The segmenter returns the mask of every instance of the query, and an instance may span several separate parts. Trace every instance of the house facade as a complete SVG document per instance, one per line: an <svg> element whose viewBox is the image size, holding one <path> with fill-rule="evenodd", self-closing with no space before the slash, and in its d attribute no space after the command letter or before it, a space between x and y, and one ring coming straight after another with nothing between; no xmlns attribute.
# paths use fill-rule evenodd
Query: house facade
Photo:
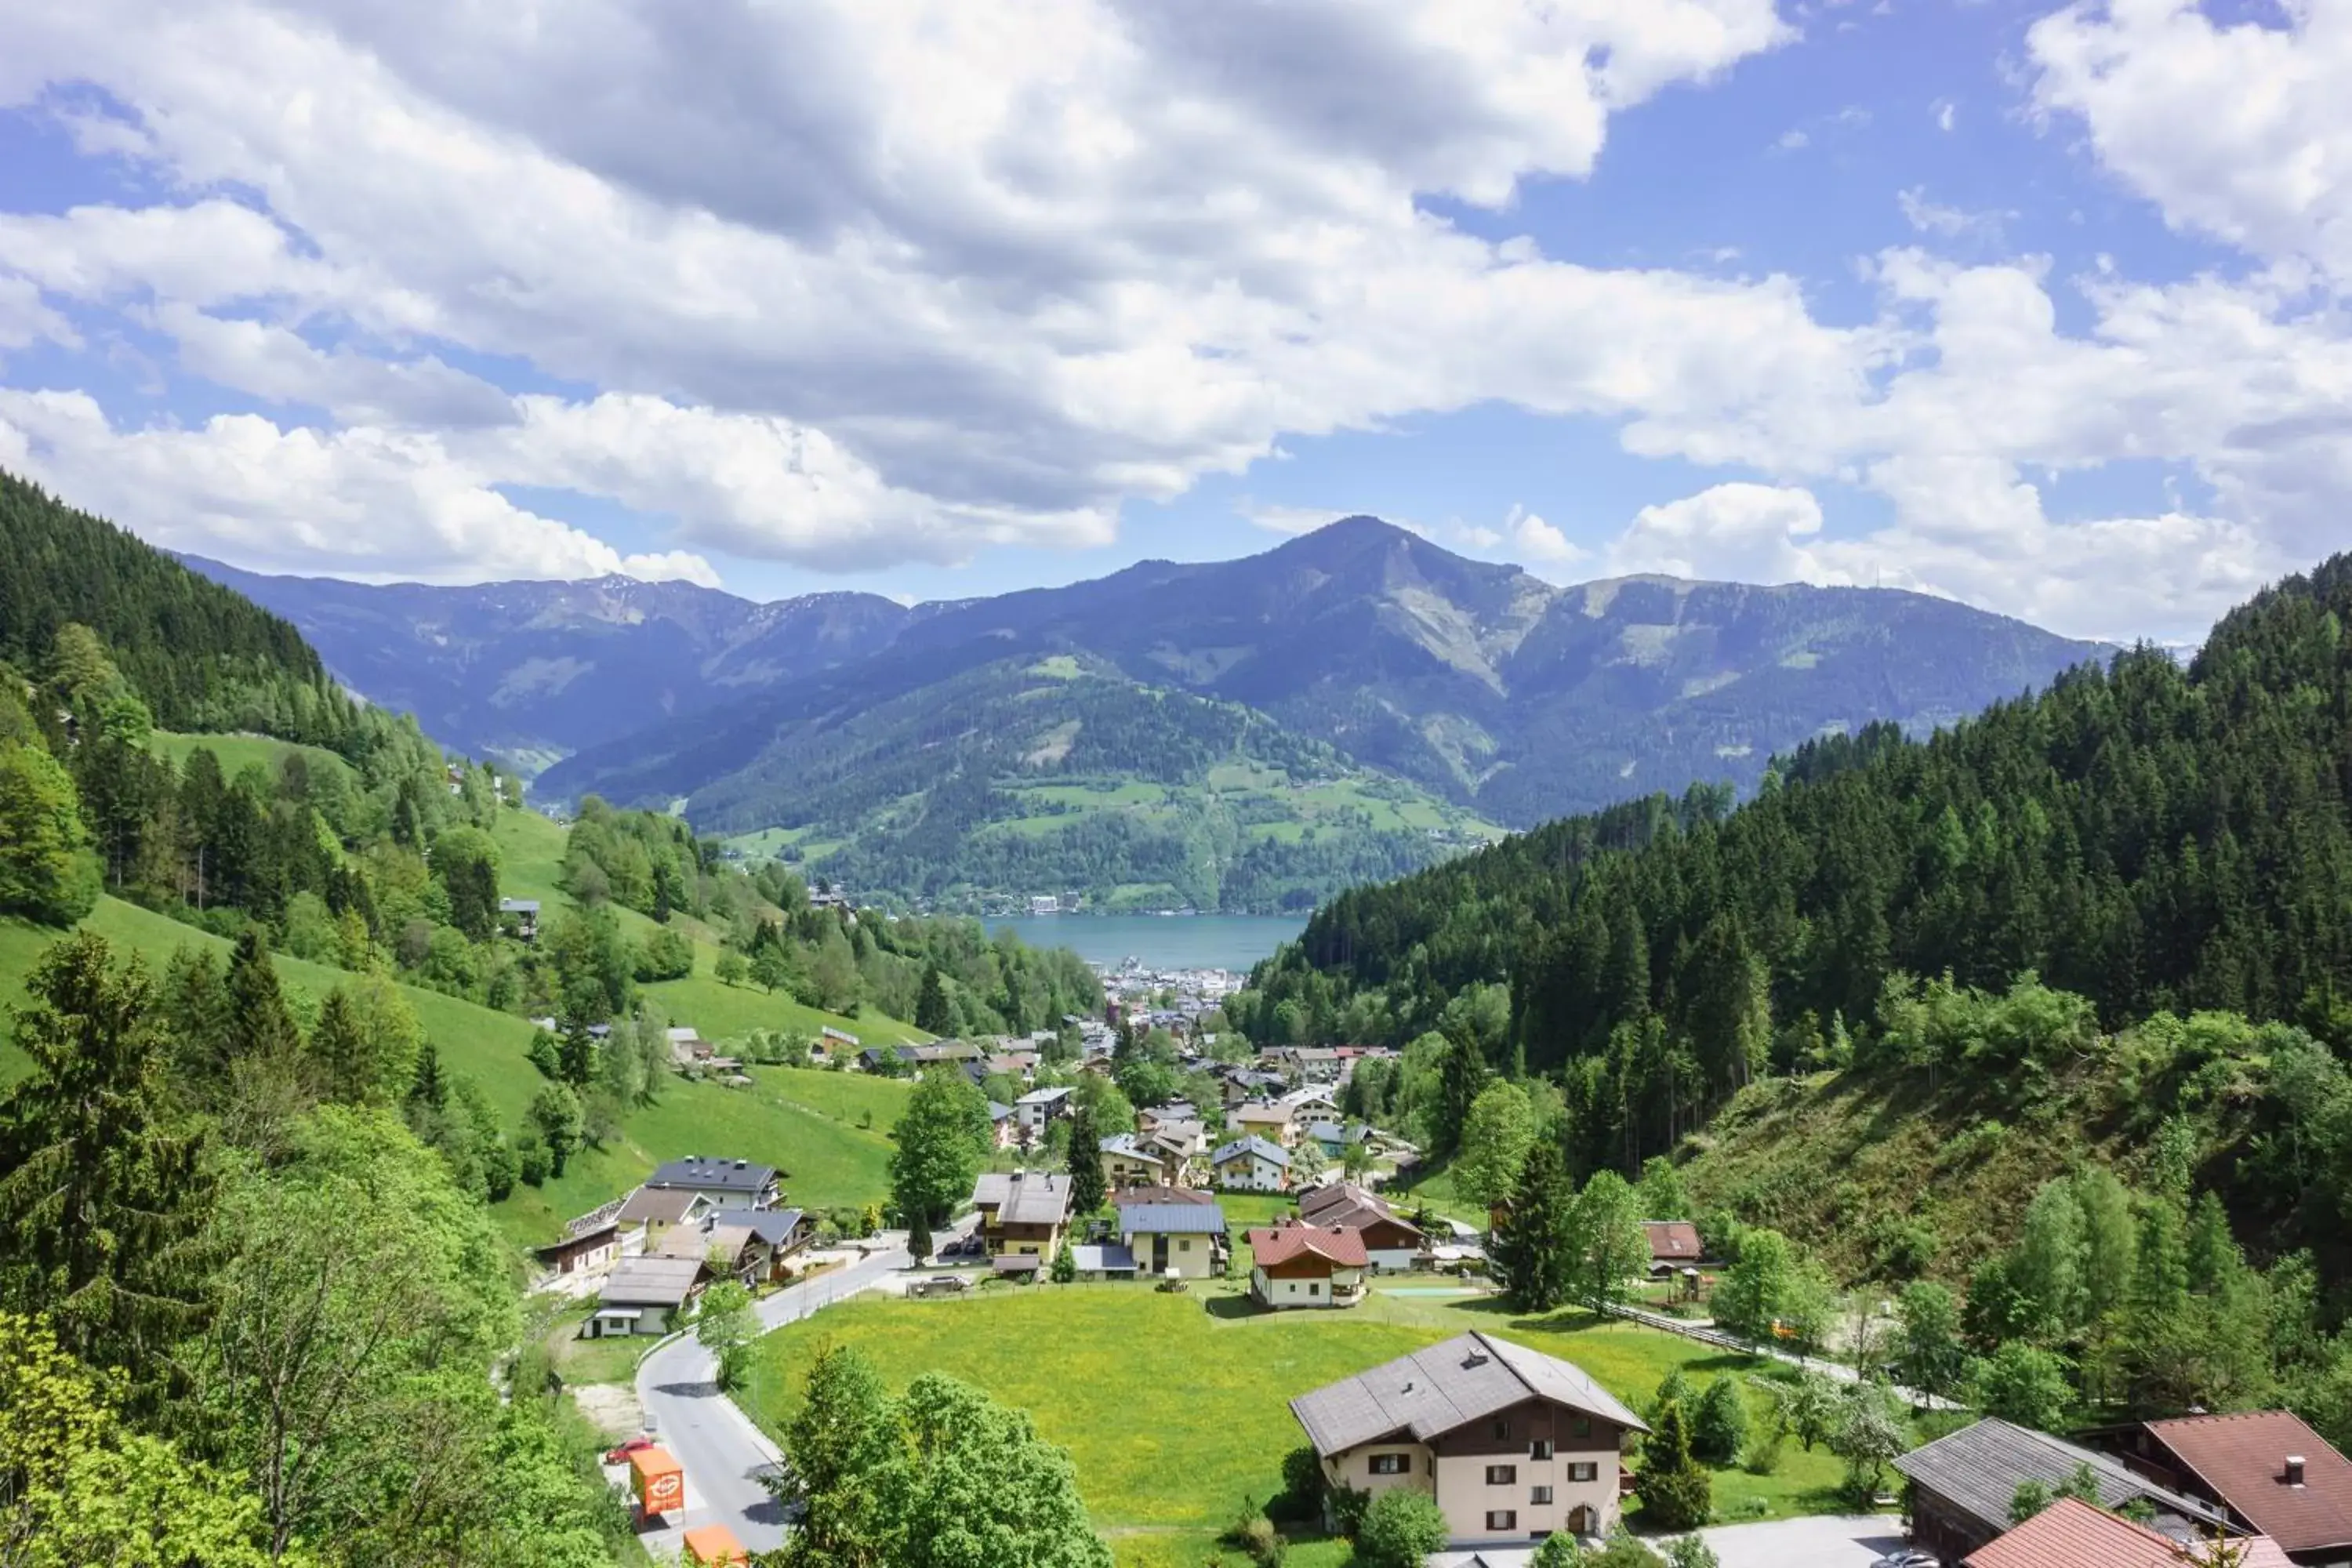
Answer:
<svg viewBox="0 0 2352 1568"><path fill-rule="evenodd" d="M1222 1209L1213 1204L1147 1202L1131 1203L1122 1200L1118 1204L1115 1228L1139 1271L1163 1278L1171 1268L1184 1279L1210 1279L1223 1275L1226 1259L1226 1223Z"/></svg>
<svg viewBox="0 0 2352 1568"><path fill-rule="evenodd" d="M1294 1146L1297 1138L1297 1125L1291 1107L1278 1102L1251 1101L1236 1106L1228 1115L1228 1128L1245 1135L1255 1135L1286 1149Z"/></svg>
<svg viewBox="0 0 2352 1568"><path fill-rule="evenodd" d="M1252 1136L1234 1141L1219 1148L1211 1155L1211 1166L1216 1185L1233 1190L1278 1193L1288 1189L1291 1162L1286 1151L1263 1139Z"/></svg>
<svg viewBox="0 0 2352 1568"><path fill-rule="evenodd" d="M1251 1294L1259 1304L1274 1310L1349 1308L1361 1303L1369 1264L1361 1238L1350 1232L1292 1223L1270 1228L1250 1230L1245 1237L1252 1252Z"/></svg>
<svg viewBox="0 0 2352 1568"><path fill-rule="evenodd" d="M1023 1142L1035 1143L1050 1121L1072 1114L1075 1108L1071 1100L1072 1090L1065 1086L1034 1090L1018 1098L1013 1108Z"/></svg>
<svg viewBox="0 0 2352 1568"><path fill-rule="evenodd" d="M1107 1184L1112 1188L1166 1184L1171 1174L1169 1159L1164 1152L1142 1142L1135 1135L1122 1133L1102 1140L1099 1146L1101 1162Z"/></svg>
<svg viewBox="0 0 2352 1568"><path fill-rule="evenodd" d="M1058 1249L1069 1216L1072 1199L1071 1181L1066 1173L1045 1172L985 1173L978 1178L972 1201L980 1215L982 1238L992 1258L1031 1258L1042 1263L1050 1260Z"/></svg>
<svg viewBox="0 0 2352 1568"><path fill-rule="evenodd" d="M1605 1535L1619 1521L1622 1449L1628 1436L1648 1430L1641 1420L1574 1364L1475 1331L1294 1399L1290 1405L1316 1450L1328 1482L1370 1494L1408 1487L1430 1494L1444 1516L1454 1547L1519 1545L1560 1531Z"/></svg>
<svg viewBox="0 0 2352 1568"><path fill-rule="evenodd" d="M690 1308L709 1281L709 1270L700 1257L646 1256L622 1258L607 1277L600 1294L599 1304L583 1329L588 1338L624 1335L657 1335L667 1332L676 1316Z"/></svg>

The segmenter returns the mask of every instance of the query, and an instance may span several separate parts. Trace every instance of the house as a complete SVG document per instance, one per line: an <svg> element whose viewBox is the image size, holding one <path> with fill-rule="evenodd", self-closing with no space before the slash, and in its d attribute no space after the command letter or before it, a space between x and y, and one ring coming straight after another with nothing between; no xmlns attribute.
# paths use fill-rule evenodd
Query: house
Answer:
<svg viewBox="0 0 2352 1568"><path fill-rule="evenodd" d="M2227 1523L2220 1510L2158 1485L2106 1456L1996 1418L1986 1418L1896 1458L1894 1466L1912 1481L1915 1542L1948 1563L1958 1563L2009 1531L2008 1512L2019 1485L2031 1479L2055 1491L2087 1464L2096 1483L2098 1507L2111 1510L2142 1500L2154 1510L2156 1529L2176 1539L2186 1539L2199 1530Z"/></svg>
<svg viewBox="0 0 2352 1568"><path fill-rule="evenodd" d="M1066 1173L1042 1172L985 1173L978 1178L972 1201L980 1215L982 1235L990 1255L998 1258L1027 1256L1048 1261L1058 1249L1072 1202L1071 1182Z"/></svg>
<svg viewBox="0 0 2352 1568"><path fill-rule="evenodd" d="M2193 1545L2184 1560L2182 1542L2066 1496L1964 1559L1960 1568L2171 1568L2207 1560ZM2231 1561L2240 1568L2291 1568L2291 1560L2266 1536L2230 1541Z"/></svg>
<svg viewBox="0 0 2352 1568"><path fill-rule="evenodd" d="M1649 1430L1643 1422L1576 1365L1475 1330L1294 1399L1290 1406L1316 1451L1329 1484L1372 1494L1407 1486L1431 1495L1445 1517L1453 1545L1520 1543L1563 1530L1591 1537L1608 1533L1619 1521L1622 1449L1628 1436Z"/></svg>
<svg viewBox="0 0 2352 1568"><path fill-rule="evenodd" d="M688 1191L702 1194L713 1208L759 1209L768 1207L776 1199L780 1173L773 1167L736 1159L696 1155L667 1162L645 1180L645 1188L659 1191Z"/></svg>
<svg viewBox="0 0 2352 1568"><path fill-rule="evenodd" d="M1128 1194L1122 1194L1117 1205L1116 1231L1139 1268L1159 1278L1171 1270L1183 1279L1222 1278L1225 1268L1226 1223L1222 1208L1213 1203L1129 1201Z"/></svg>
<svg viewBox="0 0 2352 1568"><path fill-rule="evenodd" d="M1253 1256L1250 1293L1263 1305L1274 1309L1352 1307L1362 1300L1369 1260L1360 1235L1293 1222L1245 1233Z"/></svg>
<svg viewBox="0 0 2352 1568"><path fill-rule="evenodd" d="M1334 1121L1316 1121L1307 1127L1305 1136L1316 1142L1329 1159L1343 1159L1349 1150L1367 1143L1370 1130L1361 1123L1351 1126Z"/></svg>
<svg viewBox="0 0 2352 1568"><path fill-rule="evenodd" d="M900 1047L900 1058L919 1071L933 1066L960 1064L978 1061L982 1054L978 1047L968 1042L950 1040L923 1045Z"/></svg>
<svg viewBox="0 0 2352 1568"><path fill-rule="evenodd" d="M1286 1191L1290 1177L1290 1157L1286 1150L1259 1137L1246 1136L1222 1146L1211 1155L1211 1166L1216 1184L1233 1190L1273 1192Z"/></svg>
<svg viewBox="0 0 2352 1568"><path fill-rule="evenodd" d="M1359 1185L1342 1182L1317 1188L1300 1196L1300 1215L1310 1225L1354 1231L1363 1238L1370 1264L1374 1270L1403 1271L1412 1269L1426 1247L1426 1239L1418 1228L1397 1215L1387 1202Z"/></svg>
<svg viewBox="0 0 2352 1568"><path fill-rule="evenodd" d="M1016 1147L1019 1142L1019 1125L1013 1107L990 1100L988 1106L992 1125L992 1146L1000 1150L1008 1150Z"/></svg>
<svg viewBox="0 0 2352 1568"><path fill-rule="evenodd" d="M1292 1108L1280 1102L1249 1101L1235 1107L1228 1115L1228 1129L1268 1140L1286 1149L1295 1146L1297 1136Z"/></svg>
<svg viewBox="0 0 2352 1568"><path fill-rule="evenodd" d="M697 1030L690 1026L667 1028L665 1032L673 1065L683 1068L709 1061L713 1054L713 1047L700 1037Z"/></svg>
<svg viewBox="0 0 2352 1568"><path fill-rule="evenodd" d="M821 1026L819 1033L819 1047L829 1056L835 1055L842 1051L857 1052L861 1045L860 1037L852 1033L830 1026Z"/></svg>
<svg viewBox="0 0 2352 1568"><path fill-rule="evenodd" d="M1217 1201L1210 1193L1189 1187L1168 1185L1156 1185L1127 1189L1117 1194L1117 1202L1123 1205L1153 1204L1182 1204L1195 1205L1212 1205Z"/></svg>
<svg viewBox="0 0 2352 1568"><path fill-rule="evenodd" d="M624 1258L615 1264L601 1289L599 1305L584 1326L587 1338L631 1334L656 1335L667 1332L676 1316L689 1308L708 1283L710 1272L699 1255L688 1257L648 1256Z"/></svg>
<svg viewBox="0 0 2352 1568"><path fill-rule="evenodd" d="M594 1214L568 1223L564 1237L533 1250L538 1261L559 1276L595 1272L610 1267L622 1255L621 1230L615 1205L607 1205Z"/></svg>
<svg viewBox="0 0 2352 1568"><path fill-rule="evenodd" d="M1179 1100L1155 1107L1144 1108L1137 1111L1137 1125L1140 1133L1149 1134L1160 1131L1166 1123L1181 1121L1197 1122L1200 1119L1198 1109L1188 1100Z"/></svg>
<svg viewBox="0 0 2352 1568"><path fill-rule="evenodd" d="M624 1201L615 1216L619 1228L622 1255L632 1256L652 1251L673 1226L697 1224L713 1206L702 1193L681 1189L655 1190L641 1186Z"/></svg>
<svg viewBox="0 0 2352 1568"><path fill-rule="evenodd" d="M1164 1152L1141 1143L1134 1134L1121 1133L1099 1141L1100 1157L1107 1184L1114 1189L1137 1185L1164 1184L1170 1173L1170 1161Z"/></svg>
<svg viewBox="0 0 2352 1568"><path fill-rule="evenodd" d="M781 1282L790 1277L789 1259L808 1247L814 1239L815 1225L803 1211L794 1207L755 1212L741 1221L769 1250L768 1279Z"/></svg>
<svg viewBox="0 0 2352 1568"><path fill-rule="evenodd" d="M740 1223L740 1211L716 1211L698 1226L678 1226L665 1237L656 1257L701 1258L709 1264L715 1277L721 1274L731 1275L749 1289L772 1275L772 1249L749 1224Z"/></svg>
<svg viewBox="0 0 2352 1568"><path fill-rule="evenodd" d="M535 942L541 905L536 900L500 899L499 910L500 930L524 942Z"/></svg>
<svg viewBox="0 0 2352 1568"><path fill-rule="evenodd" d="M2125 1463L2178 1492L2220 1508L2242 1530L2267 1536L2292 1563L2336 1568L2352 1563L2352 1464L2299 1417L2283 1409L2150 1421L2137 1428Z"/></svg>
<svg viewBox="0 0 2352 1568"><path fill-rule="evenodd" d="M1072 1114L1076 1108L1071 1099L1072 1091L1067 1086L1034 1089L1015 1100L1013 1109L1024 1142L1034 1142L1040 1138L1050 1121Z"/></svg>
<svg viewBox="0 0 2352 1568"><path fill-rule="evenodd" d="M1087 1244L1075 1246L1070 1249L1076 1278L1082 1280L1094 1281L1134 1279L1138 1271L1138 1258L1127 1245Z"/></svg>
<svg viewBox="0 0 2352 1568"><path fill-rule="evenodd" d="M1656 1276L1672 1274L1686 1267L1695 1266L1702 1260L1704 1247L1696 1225L1687 1220L1642 1221L1648 1238L1651 1257L1650 1273Z"/></svg>

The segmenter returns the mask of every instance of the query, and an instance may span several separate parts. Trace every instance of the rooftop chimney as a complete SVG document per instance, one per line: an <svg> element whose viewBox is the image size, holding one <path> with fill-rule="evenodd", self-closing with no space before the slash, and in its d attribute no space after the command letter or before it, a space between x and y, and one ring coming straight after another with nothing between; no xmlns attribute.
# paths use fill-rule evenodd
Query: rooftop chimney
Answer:
<svg viewBox="0 0 2352 1568"><path fill-rule="evenodd" d="M2285 1485L2300 1488L2305 1484L2305 1458L2301 1455L2291 1455L2285 1458L2284 1480Z"/></svg>

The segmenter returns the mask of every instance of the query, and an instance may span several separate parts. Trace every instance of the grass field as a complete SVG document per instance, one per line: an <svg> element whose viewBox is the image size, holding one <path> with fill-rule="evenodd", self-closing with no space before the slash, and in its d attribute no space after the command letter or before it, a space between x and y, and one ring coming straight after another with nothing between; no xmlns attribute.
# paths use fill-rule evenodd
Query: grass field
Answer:
<svg viewBox="0 0 2352 1568"><path fill-rule="evenodd" d="M798 1399L800 1374L823 1342L852 1343L870 1355L895 1387L924 1370L945 1371L1033 1414L1042 1436L1070 1449L1094 1522L1111 1539L1123 1568L1190 1568L1223 1561L1213 1538L1247 1499L1262 1503L1278 1486L1282 1456L1304 1440L1286 1405L1290 1397L1471 1328L1486 1330L1577 1363L1629 1404L1645 1401L1671 1368L1699 1381L1768 1364L1641 1327L1570 1313L1539 1321L1519 1318L1496 1299L1406 1298L1377 1290L1362 1308L1342 1312L1253 1313L1230 1286L1168 1296L1137 1285L994 1289L971 1300L925 1302L870 1300L844 1304L763 1339L745 1405L773 1434ZM1722 1520L1769 1518L1831 1510L1841 1467L1825 1450L1809 1454L1790 1444L1776 1475L1716 1471L1715 1508ZM1315 1543L1292 1553L1292 1564L1339 1563L1345 1548Z"/></svg>
<svg viewBox="0 0 2352 1568"><path fill-rule="evenodd" d="M755 1068L750 1089L666 1079L658 1102L631 1112L616 1142L575 1155L563 1175L540 1188L521 1187L491 1211L504 1234L521 1246L545 1241L567 1220L626 1190L663 1160L686 1154L720 1152L774 1164L790 1174L784 1185L788 1202L813 1208L877 1201L887 1193L887 1137L908 1089L902 1082L803 1070ZM525 1058L533 1027L523 1019L412 986L401 988L447 1070L475 1079L506 1121L517 1123L542 1080ZM122 952L136 952L157 969L184 943L209 947L226 958L228 942L135 906L107 898L84 923ZM0 921L0 1007L22 1002L22 979L37 955L60 933L20 922ZM275 962L290 1002L302 1016L348 976L345 972L279 955ZM25 1071L26 1059L11 1041L0 1045L0 1082Z"/></svg>
<svg viewBox="0 0 2352 1568"><path fill-rule="evenodd" d="M311 768L334 771L353 779L350 765L339 755L324 749L258 735L222 734L191 734L157 731L151 734L151 749L178 764L184 764L189 753L201 747L215 753L224 776L232 780L247 766L258 763L274 775L286 755L298 753L306 758Z"/></svg>

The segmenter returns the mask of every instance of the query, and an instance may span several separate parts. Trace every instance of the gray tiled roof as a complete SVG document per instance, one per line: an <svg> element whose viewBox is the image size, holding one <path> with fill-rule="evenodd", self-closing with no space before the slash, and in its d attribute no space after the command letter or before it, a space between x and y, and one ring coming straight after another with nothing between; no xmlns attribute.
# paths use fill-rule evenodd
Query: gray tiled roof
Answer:
<svg viewBox="0 0 2352 1568"><path fill-rule="evenodd" d="M666 1162L644 1182L648 1188L681 1188L709 1192L759 1194L777 1179L778 1172L771 1166L719 1157L690 1156Z"/></svg>
<svg viewBox="0 0 2352 1568"><path fill-rule="evenodd" d="M1291 1163L1288 1152L1276 1144L1253 1134L1224 1144L1215 1151L1212 1157L1212 1164L1221 1164L1245 1152L1263 1158L1282 1168L1287 1169Z"/></svg>
<svg viewBox="0 0 2352 1568"><path fill-rule="evenodd" d="M1120 1133L1100 1140L1098 1149L1100 1153L1147 1160L1156 1163L1165 1163L1165 1156L1158 1151L1142 1147L1133 1133Z"/></svg>
<svg viewBox="0 0 2352 1568"><path fill-rule="evenodd" d="M2159 1487L2131 1471L2114 1459L2045 1434L1994 1418L1986 1418L1895 1458L1895 1468L1997 1533L2007 1530L2011 1505L2020 1482L2035 1479L2054 1489L2087 1463L2098 1481L2097 1505L2112 1511L2136 1498L2147 1500L2158 1511L2198 1521L2219 1521L2221 1516L2210 1507Z"/></svg>
<svg viewBox="0 0 2352 1568"><path fill-rule="evenodd" d="M1293 1399L1290 1405L1318 1453L1327 1457L1402 1431L1423 1444L1471 1422L1533 1398L1546 1399L1630 1429L1648 1431L1644 1423L1574 1364L1474 1331Z"/></svg>
<svg viewBox="0 0 2352 1568"><path fill-rule="evenodd" d="M1211 1205L1160 1204L1118 1204L1117 1227L1121 1234L1223 1234L1228 1226L1220 1206Z"/></svg>
<svg viewBox="0 0 2352 1568"><path fill-rule="evenodd" d="M972 1200L976 1207L997 1206L1000 1223L1059 1225L1067 1220L1072 1196L1071 1185L1066 1174L1048 1172L986 1173L978 1177Z"/></svg>
<svg viewBox="0 0 2352 1568"><path fill-rule="evenodd" d="M609 1306L677 1306L684 1303L705 1267L701 1256L688 1257L642 1256L623 1258L615 1265L600 1291L603 1303Z"/></svg>

